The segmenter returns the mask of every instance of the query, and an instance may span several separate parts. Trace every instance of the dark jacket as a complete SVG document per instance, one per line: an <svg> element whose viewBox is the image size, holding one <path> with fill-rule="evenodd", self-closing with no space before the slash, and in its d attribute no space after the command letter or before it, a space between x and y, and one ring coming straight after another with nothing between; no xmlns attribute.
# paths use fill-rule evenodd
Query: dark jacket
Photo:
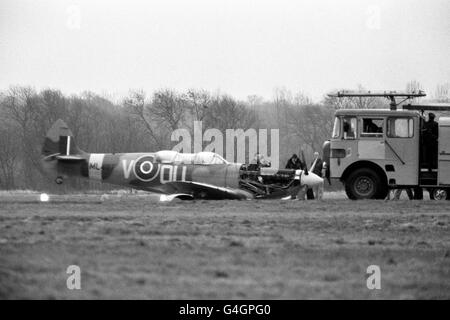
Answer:
<svg viewBox="0 0 450 320"><path fill-rule="evenodd" d="M294 159L291 157L288 161L286 165L286 169L298 169L303 170L303 165L299 158ZM295 161L292 161L293 160Z"/></svg>
<svg viewBox="0 0 450 320"><path fill-rule="evenodd" d="M438 123L433 120L433 121L430 120L426 122L425 123L423 127L424 135L424 142L426 143L430 143L437 142L439 130Z"/></svg>
<svg viewBox="0 0 450 320"><path fill-rule="evenodd" d="M320 177L322 177L323 162L321 158L318 158L315 166L312 172ZM311 164L311 167L314 163L314 160Z"/></svg>

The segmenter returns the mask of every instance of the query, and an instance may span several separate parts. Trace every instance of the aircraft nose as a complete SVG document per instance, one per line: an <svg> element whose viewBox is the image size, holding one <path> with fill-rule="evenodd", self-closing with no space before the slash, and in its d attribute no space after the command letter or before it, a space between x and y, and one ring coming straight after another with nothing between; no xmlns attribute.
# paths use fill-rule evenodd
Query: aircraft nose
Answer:
<svg viewBox="0 0 450 320"><path fill-rule="evenodd" d="M301 184L303 185L314 186L318 185L323 184L324 179L315 174L311 172L310 171L308 175L307 175L303 173L301 176Z"/></svg>

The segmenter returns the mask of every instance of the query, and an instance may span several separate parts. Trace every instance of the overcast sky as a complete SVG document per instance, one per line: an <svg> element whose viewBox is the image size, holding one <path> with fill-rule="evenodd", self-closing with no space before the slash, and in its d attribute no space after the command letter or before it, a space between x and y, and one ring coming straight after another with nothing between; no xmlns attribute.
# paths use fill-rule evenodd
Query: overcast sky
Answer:
<svg viewBox="0 0 450 320"><path fill-rule="evenodd" d="M161 88L173 88L179 90L198 88L228 93L241 99L255 94L270 100L276 87L284 87L294 92L302 91L317 100L334 88L356 88L359 83L370 89L404 89L407 82L414 79L420 81L430 96L438 83L450 82L450 0L374 0L248 1L244 0L204 1L76 1L0 0L0 89L6 89L10 84L31 85L39 89L47 87L57 88L68 94L89 90L102 94L107 92L115 96L126 95L129 89L139 88L149 91Z"/></svg>

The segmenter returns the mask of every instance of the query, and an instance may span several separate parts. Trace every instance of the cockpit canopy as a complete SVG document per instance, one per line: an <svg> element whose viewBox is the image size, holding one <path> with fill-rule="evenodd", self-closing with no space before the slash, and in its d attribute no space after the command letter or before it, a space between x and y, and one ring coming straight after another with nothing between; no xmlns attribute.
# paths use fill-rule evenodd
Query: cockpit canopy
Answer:
<svg viewBox="0 0 450 320"><path fill-rule="evenodd" d="M155 156L157 162L163 163L184 164L201 164L205 165L220 164L229 164L224 158L217 154L213 152L184 153L180 153L176 151L168 150L164 150L162 151L156 152Z"/></svg>

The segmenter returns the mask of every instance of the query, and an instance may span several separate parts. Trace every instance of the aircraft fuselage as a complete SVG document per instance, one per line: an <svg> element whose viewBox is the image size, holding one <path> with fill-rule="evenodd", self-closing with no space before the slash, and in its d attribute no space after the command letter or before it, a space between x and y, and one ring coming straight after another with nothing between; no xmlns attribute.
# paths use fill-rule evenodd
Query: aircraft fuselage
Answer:
<svg viewBox="0 0 450 320"><path fill-rule="evenodd" d="M161 163L156 161L155 153L118 153L114 154L102 153L93 153L84 155L84 160L78 161L56 162L58 176L78 176L98 181L147 191L167 194L180 193L193 193L192 187L188 188L188 184L193 183L213 185L217 187L233 189L239 190L239 172L241 165L236 163L220 164L205 164ZM199 195L203 198L210 198L207 194ZM247 195L251 198L251 193Z"/></svg>

